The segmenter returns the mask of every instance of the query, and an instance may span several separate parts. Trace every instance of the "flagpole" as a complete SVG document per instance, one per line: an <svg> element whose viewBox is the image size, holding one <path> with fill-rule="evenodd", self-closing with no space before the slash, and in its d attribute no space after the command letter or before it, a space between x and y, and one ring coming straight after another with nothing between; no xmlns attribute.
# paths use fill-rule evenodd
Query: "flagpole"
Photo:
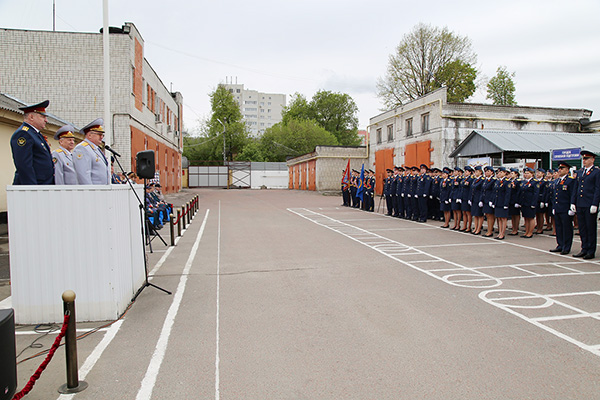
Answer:
<svg viewBox="0 0 600 400"><path fill-rule="evenodd" d="M112 146L112 133L110 101L110 58L109 35L108 10L108 0L103 0L103 45L104 67L104 127L105 133L104 140L107 145ZM108 181L110 185L112 176L109 162L108 175Z"/></svg>

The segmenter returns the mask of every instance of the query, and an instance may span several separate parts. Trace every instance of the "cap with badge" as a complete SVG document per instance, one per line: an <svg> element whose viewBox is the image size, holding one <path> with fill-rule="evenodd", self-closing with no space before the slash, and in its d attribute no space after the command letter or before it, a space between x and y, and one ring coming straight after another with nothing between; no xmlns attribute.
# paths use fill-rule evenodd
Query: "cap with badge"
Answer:
<svg viewBox="0 0 600 400"><path fill-rule="evenodd" d="M484 168L483 167L484 171L489 171L494 172L494 168L492 166L488 165L487 164Z"/></svg>
<svg viewBox="0 0 600 400"><path fill-rule="evenodd" d="M420 164L420 169L424 169L428 170L430 168L425 164Z"/></svg>
<svg viewBox="0 0 600 400"><path fill-rule="evenodd" d="M448 167L444 167L442 171L444 173L450 174L453 171Z"/></svg>
<svg viewBox="0 0 600 400"><path fill-rule="evenodd" d="M463 168L465 169L463 170L472 172L474 171L473 167L472 167L469 165L468 165Z"/></svg>
<svg viewBox="0 0 600 400"><path fill-rule="evenodd" d="M54 136L54 140L58 140L61 138L75 138L74 134L72 133L76 130L73 126L69 125L65 125L60 128L57 131Z"/></svg>
<svg viewBox="0 0 600 400"><path fill-rule="evenodd" d="M542 173L546 173L546 170L540 167L541 168L539 168L536 170Z"/></svg>
<svg viewBox="0 0 600 400"><path fill-rule="evenodd" d="M105 133L103 125L104 125L103 119L101 118L97 118L97 119L93 121L81 129L81 133L85 134L90 133Z"/></svg>
<svg viewBox="0 0 600 400"><path fill-rule="evenodd" d="M534 169L530 167L525 167L524 170L525 173L526 171L529 172L533 173L534 171Z"/></svg>
<svg viewBox="0 0 600 400"><path fill-rule="evenodd" d="M508 170L503 166L501 166L497 168L496 171L500 171L505 172Z"/></svg>
<svg viewBox="0 0 600 400"><path fill-rule="evenodd" d="M46 109L49 105L49 99L44 101L37 104L20 107L18 108L21 110L25 113L30 113L34 112L42 115L47 116L46 111Z"/></svg>
<svg viewBox="0 0 600 400"><path fill-rule="evenodd" d="M482 171L483 169L484 168L480 165L478 165L474 167L474 170L477 171Z"/></svg>
<svg viewBox="0 0 600 400"><path fill-rule="evenodd" d="M562 161L558 163L558 169L563 168L571 169L571 165L566 162Z"/></svg>
<svg viewBox="0 0 600 400"><path fill-rule="evenodd" d="M519 169L514 167L511 167L510 170L512 172L519 173Z"/></svg>
<svg viewBox="0 0 600 400"><path fill-rule="evenodd" d="M580 153L581 156L585 158L585 157L589 157L596 158L596 154L587 150L581 150Z"/></svg>

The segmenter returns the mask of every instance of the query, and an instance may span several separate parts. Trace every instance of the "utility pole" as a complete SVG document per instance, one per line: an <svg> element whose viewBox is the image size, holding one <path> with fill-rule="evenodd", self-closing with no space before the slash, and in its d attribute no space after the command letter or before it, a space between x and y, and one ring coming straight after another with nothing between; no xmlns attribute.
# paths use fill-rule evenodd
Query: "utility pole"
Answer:
<svg viewBox="0 0 600 400"><path fill-rule="evenodd" d="M225 133L226 129L224 124L221 120L217 118L217 121L223 126L223 130L221 133L223 137L223 160L225 166L226 164L226 144Z"/></svg>

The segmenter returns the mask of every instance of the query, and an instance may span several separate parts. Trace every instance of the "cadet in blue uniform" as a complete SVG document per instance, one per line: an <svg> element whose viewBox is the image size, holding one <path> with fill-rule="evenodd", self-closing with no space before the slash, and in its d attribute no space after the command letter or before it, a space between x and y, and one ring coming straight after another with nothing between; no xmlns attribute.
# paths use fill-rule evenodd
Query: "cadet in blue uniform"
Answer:
<svg viewBox="0 0 600 400"><path fill-rule="evenodd" d="M598 206L600 202L600 169L594 165L596 155L588 151L584 150L580 152L583 160L583 168L577 171L577 177L575 189L572 196L570 207L572 211L576 211L578 220L580 236L582 244L581 250L578 254L572 255L575 257L582 257L585 259L593 259L595 256L597 237L597 217Z"/></svg>
<svg viewBox="0 0 600 400"><path fill-rule="evenodd" d="M431 187L431 179L429 175L427 175L428 167L424 164L420 164L420 175L418 175L416 179L415 192L415 196L417 205L418 213L416 220L423 223L426 222L428 214L428 203Z"/></svg>
<svg viewBox="0 0 600 400"><path fill-rule="evenodd" d="M509 186L510 190L509 213L511 220L511 232L507 235L517 236L518 234L520 223L520 217L521 213L519 208L515 207L516 204L518 204L518 195L520 187L519 171L518 168L511 168L510 171Z"/></svg>
<svg viewBox="0 0 600 400"><path fill-rule="evenodd" d="M553 199L556 181L557 175L556 177L557 171L551 168L547 171L546 176L547 185L546 198L546 211L545 215L546 221L546 226L545 230L552 230L552 236L556 235L555 229L555 225L553 215Z"/></svg>
<svg viewBox="0 0 600 400"><path fill-rule="evenodd" d="M352 169L352 173L350 187L352 206L354 208L358 208L360 204L360 199L356 196L357 192L358 184L358 171L354 169Z"/></svg>
<svg viewBox="0 0 600 400"><path fill-rule="evenodd" d="M392 175L394 170L388 168L386 171L387 177L384 179L383 194L385 196L387 212L385 215L392 216L394 211L393 208L393 202L392 191L393 179Z"/></svg>
<svg viewBox="0 0 600 400"><path fill-rule="evenodd" d="M54 136L54 139L59 141L59 148L51 152L54 164L55 176L55 185L78 185L77 176L74 167L72 152L75 146L75 137L73 133L76 129L70 125L65 125L58 130Z"/></svg>
<svg viewBox="0 0 600 400"><path fill-rule="evenodd" d="M542 168L538 168L535 174L535 179L538 181L539 187L538 199L536 205L536 221L535 234L542 234L544 229L544 216L546 212L547 192L547 182L545 178L546 171Z"/></svg>
<svg viewBox="0 0 600 400"><path fill-rule="evenodd" d="M500 240L504 240L507 224L507 220L509 213L510 189L508 179L506 179L506 175L507 169L502 166L497 169L497 178L494 187L494 197L493 201L494 215L498 222L499 234L495 239Z"/></svg>
<svg viewBox="0 0 600 400"><path fill-rule="evenodd" d="M555 224L556 224L556 235L557 247L550 252L559 252L563 255L569 254L571 250L573 238L573 217L575 214L570 208L571 200L575 187L576 181L568 175L570 166L567 162L560 162L558 169L558 173L559 177L553 186L553 192L551 201Z"/></svg>
<svg viewBox="0 0 600 400"><path fill-rule="evenodd" d="M395 202L396 217L401 218L405 218L405 204L404 189L404 185L406 181L406 173L404 168L398 166L394 168L394 173L396 188L395 192L396 194L396 204Z"/></svg>
<svg viewBox="0 0 600 400"><path fill-rule="evenodd" d="M440 184L440 209L443 214L444 222L443 228L449 228L450 219L451 215L451 196L450 196L452 181L449 176L452 171L447 167L443 167Z"/></svg>
<svg viewBox="0 0 600 400"><path fill-rule="evenodd" d="M482 210L485 215L487 222L487 231L484 236L488 237L492 237L494 232L495 217L494 212L493 204L494 194L495 180L494 176L494 171L493 167L488 165L484 167L484 171L485 177L482 187L482 191L481 200Z"/></svg>
<svg viewBox="0 0 600 400"><path fill-rule="evenodd" d="M346 170L342 170L342 174L341 186L343 201L343 206L349 207L350 205L350 177L346 177Z"/></svg>
<svg viewBox="0 0 600 400"><path fill-rule="evenodd" d="M10 142L14 164L16 169L13 182L14 185L50 185L54 184L54 166L50 149L45 137L41 134L41 130L45 128L47 121L46 109L50 101L46 101L33 105L18 108L24 112L24 122L14 133L11 138Z"/></svg>
<svg viewBox="0 0 600 400"><path fill-rule="evenodd" d="M459 230L461 225L462 217L462 185L461 187L462 180L462 176L463 170L459 167L454 167L454 175L452 178L452 186L450 194L451 200L451 205L453 214L454 222L454 226L450 229L455 230Z"/></svg>
<svg viewBox="0 0 600 400"><path fill-rule="evenodd" d="M432 219L437 221L442 219L441 215L440 204L440 191L441 175L442 171L437 168L433 168L433 175L431 183L430 204L428 207L430 215Z"/></svg>
<svg viewBox="0 0 600 400"><path fill-rule="evenodd" d="M80 184L109 185L109 168L108 161L100 147L104 135L103 120L99 118L82 128L81 132L85 135L85 139L74 148L73 155L78 182Z"/></svg>
<svg viewBox="0 0 600 400"><path fill-rule="evenodd" d="M534 170L527 166L524 170L524 179L521 183L518 198L517 208L521 208L522 215L525 221L525 234L520 237L532 239L535 225L536 204L539 199L539 183L533 177Z"/></svg>
<svg viewBox="0 0 600 400"><path fill-rule="evenodd" d="M484 219L482 205L483 207L482 199L483 181L484 183L483 172L483 168L480 166L476 166L474 169L474 174L473 179L471 183L471 196L470 200L471 204L471 214L474 221L474 227L471 233L477 235L481 234Z"/></svg>
<svg viewBox="0 0 600 400"><path fill-rule="evenodd" d="M462 218L464 223L461 231L467 232L471 232L472 221L471 206L472 208L471 193L471 186L473 179L472 174L474 170L471 166L467 165L464 169L464 173L463 178L461 184L462 197L461 198L461 204Z"/></svg>

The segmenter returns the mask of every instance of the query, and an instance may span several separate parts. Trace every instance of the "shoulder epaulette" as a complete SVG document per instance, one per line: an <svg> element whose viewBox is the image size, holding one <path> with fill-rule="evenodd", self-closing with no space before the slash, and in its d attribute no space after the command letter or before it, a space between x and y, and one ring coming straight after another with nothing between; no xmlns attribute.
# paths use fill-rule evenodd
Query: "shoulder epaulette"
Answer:
<svg viewBox="0 0 600 400"><path fill-rule="evenodd" d="M29 127L25 126L23 126L22 130L24 131L28 131L29 129Z"/></svg>
<svg viewBox="0 0 600 400"><path fill-rule="evenodd" d="M80 143L83 145L81 146L85 146L84 147L89 145L89 143L88 143L84 141L85 142Z"/></svg>
<svg viewBox="0 0 600 400"><path fill-rule="evenodd" d="M58 153L63 152L63 150L59 148L59 149L54 150Z"/></svg>

